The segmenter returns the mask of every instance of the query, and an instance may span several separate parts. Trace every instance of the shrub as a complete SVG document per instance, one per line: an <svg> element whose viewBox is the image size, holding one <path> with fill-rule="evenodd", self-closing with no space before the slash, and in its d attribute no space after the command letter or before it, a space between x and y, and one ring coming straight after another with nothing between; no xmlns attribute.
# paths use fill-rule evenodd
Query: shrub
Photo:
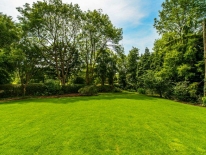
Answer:
<svg viewBox="0 0 206 155"><path fill-rule="evenodd" d="M41 96L46 94L47 96L46 91L47 93L47 86L45 84L41 83L30 83L32 84L28 84L26 88L26 95L29 96L37 96L35 95L40 96Z"/></svg>
<svg viewBox="0 0 206 155"><path fill-rule="evenodd" d="M184 82L178 82L174 88L174 95L175 99L183 101L189 101L190 96L188 88L188 82L186 81L182 81Z"/></svg>
<svg viewBox="0 0 206 155"><path fill-rule="evenodd" d="M59 81L51 79L49 79L45 81L45 86L46 84L47 89L45 93L48 95L54 95L59 94L59 93L61 89L59 82Z"/></svg>
<svg viewBox="0 0 206 155"><path fill-rule="evenodd" d="M22 95L21 86L19 85L7 84L3 84L5 85L0 85L0 98L14 97Z"/></svg>
<svg viewBox="0 0 206 155"><path fill-rule="evenodd" d="M74 78L73 83L76 84L85 84L85 79L82 77L78 76Z"/></svg>
<svg viewBox="0 0 206 155"><path fill-rule="evenodd" d="M71 85L62 86L62 89L60 90L62 90L64 94L77 93L78 93L78 90L86 85L82 84L73 84Z"/></svg>
<svg viewBox="0 0 206 155"><path fill-rule="evenodd" d="M122 90L120 88L114 87L112 91L113 92L115 93L122 92Z"/></svg>
<svg viewBox="0 0 206 155"><path fill-rule="evenodd" d="M198 83L195 83L189 84L189 82L185 81L181 82L178 82L174 88L174 95L175 99L182 101L192 102L196 102L198 99L197 90L198 92Z"/></svg>
<svg viewBox="0 0 206 155"><path fill-rule="evenodd" d="M121 92L123 91L119 88L113 86L107 85L103 85L105 86L98 85L100 86L95 86L97 87L97 91L102 93L115 92Z"/></svg>
<svg viewBox="0 0 206 155"><path fill-rule="evenodd" d="M112 92L113 88L112 86L106 85L102 86L101 85L97 86L98 93L99 92Z"/></svg>
<svg viewBox="0 0 206 155"><path fill-rule="evenodd" d="M146 90L143 88L138 88L138 90L137 90L139 94L146 94Z"/></svg>
<svg viewBox="0 0 206 155"><path fill-rule="evenodd" d="M206 97L203 97L202 100L202 106L206 107Z"/></svg>
<svg viewBox="0 0 206 155"><path fill-rule="evenodd" d="M78 92L82 95L88 96L97 95L98 94L97 87L93 85L89 86L86 86L80 89L79 90Z"/></svg>

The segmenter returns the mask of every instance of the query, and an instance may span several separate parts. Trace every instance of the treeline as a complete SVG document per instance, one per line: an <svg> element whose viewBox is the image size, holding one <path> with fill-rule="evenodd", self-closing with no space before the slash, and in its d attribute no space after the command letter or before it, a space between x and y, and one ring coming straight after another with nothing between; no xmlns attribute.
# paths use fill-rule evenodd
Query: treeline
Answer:
<svg viewBox="0 0 206 155"><path fill-rule="evenodd" d="M204 77L204 60L203 37L203 26L202 24L206 17L206 2L203 0L166 0L162 5L162 9L159 13L159 17L155 19L154 26L161 37L155 41L153 51L155 52L150 53L146 50L144 54L140 58L138 74L138 80L139 82L138 87L153 91L166 98L171 98L183 101L189 101L196 102L201 99L203 95Z"/></svg>
<svg viewBox="0 0 206 155"><path fill-rule="evenodd" d="M32 4L32 6L26 4L22 7L17 8L21 15L18 17L19 21L18 23L14 23L11 18L4 14L0 14L1 37L1 43L0 47L1 51L0 66L1 84L9 83L17 79L17 82L21 84L23 93L25 96L28 84L33 82L40 83L40 82L44 83L48 80L58 80L60 85L63 87L69 83L76 83L73 81L80 79L81 83L88 85L96 84L100 82L102 87L106 81L112 86L114 85L114 80L117 70L116 65L119 53L122 53L122 48L119 44L119 42L122 38L122 29L114 26L107 15L98 10L83 12L77 4L66 4L59 0L48 0L41 2L39 1Z"/></svg>
<svg viewBox="0 0 206 155"><path fill-rule="evenodd" d="M158 94L162 97L186 101L196 102L203 96L204 72L204 66L202 24L203 19L206 17L206 5L204 0L166 0L162 5L162 9L159 13L159 17L155 19L154 26L159 34L161 39L156 40L154 44L153 53L147 47L144 53L140 54L138 48L134 47L130 50L128 55L124 55L124 48L118 43L122 38L122 29L114 26L107 15L100 10L89 11L83 12L78 5L66 4L59 0L49 0L41 2L35 2L31 7L28 3L21 7L17 8L21 15L18 17L19 21L18 23L13 22L11 18L3 14L0 15L0 27L1 31L0 48L1 52L0 57L0 84L5 84L15 82L21 84L22 94L26 95L26 89L29 83L51 83L56 84L63 88L70 85L79 84L86 86L82 92L94 90L93 85L101 85L101 91L107 90L108 91L116 87L131 91L137 91L143 94ZM63 91L57 91L62 93Z"/></svg>

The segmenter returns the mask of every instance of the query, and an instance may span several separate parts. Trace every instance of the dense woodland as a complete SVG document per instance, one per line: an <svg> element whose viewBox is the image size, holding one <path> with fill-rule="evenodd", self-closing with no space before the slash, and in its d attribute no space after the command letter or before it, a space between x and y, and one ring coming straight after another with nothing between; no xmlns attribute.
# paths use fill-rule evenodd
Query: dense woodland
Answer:
<svg viewBox="0 0 206 155"><path fill-rule="evenodd" d="M202 23L206 16L206 4L205 0L166 0L162 5L162 9L159 13L159 17L154 20L154 26L161 37L154 42L153 53L147 47L142 55L137 47L133 47L126 56L124 49L119 43L122 39L122 29L114 26L107 15L98 10L83 12L77 4L66 4L59 0L47 0L36 2L31 5L26 4L22 7L17 8L20 13L18 22L14 22L11 17L2 13L0 15L0 96L5 97L28 95L46 95L72 93L79 92L92 94L96 91L118 91L123 90L136 91L143 94L149 94L158 95L162 97L184 101L197 102L203 97L204 75L204 63L203 28Z"/></svg>

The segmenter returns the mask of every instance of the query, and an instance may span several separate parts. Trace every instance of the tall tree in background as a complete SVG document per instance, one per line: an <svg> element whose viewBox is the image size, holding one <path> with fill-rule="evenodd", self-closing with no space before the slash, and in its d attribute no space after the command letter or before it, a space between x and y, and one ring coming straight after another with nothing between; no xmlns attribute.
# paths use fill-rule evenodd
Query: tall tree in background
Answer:
<svg viewBox="0 0 206 155"><path fill-rule="evenodd" d="M34 37L36 42L35 45L42 49L41 54L47 63L49 65L54 67L57 75L62 85L65 85L67 80L68 76L78 70L78 59L79 55L78 50L78 44L79 42L78 37L80 33L81 27L82 11L80 10L78 5L65 4L60 0L46 0L42 2L39 1L33 4L31 8L29 4L25 4L23 8L17 8L21 15L19 19L25 30L30 30L30 37Z"/></svg>
<svg viewBox="0 0 206 155"><path fill-rule="evenodd" d="M127 85L127 78L126 80L127 74L127 57L124 53L124 48L120 46L121 47L117 48L118 54L117 64L118 76L118 82L120 86L120 87L124 89Z"/></svg>
<svg viewBox="0 0 206 155"><path fill-rule="evenodd" d="M102 10L95 10L93 11L87 11L85 15L84 26L82 30L82 40L81 47L83 62L85 63L86 71L86 82L88 85L93 83L94 77L94 70L96 62L97 56L97 51L104 51L109 47L111 48L117 46L119 42L122 38L122 29L121 29L114 27L109 18L107 14L102 14Z"/></svg>
<svg viewBox="0 0 206 155"><path fill-rule="evenodd" d="M153 54L157 59L153 59L152 66L158 73L156 74L165 80L172 81L175 87L177 83L181 82L188 81L189 85L188 88L196 83L201 83L203 76L202 72L203 70L203 56L202 35L201 31L202 27L200 20L205 12L202 8L202 4L205 8L206 3L202 3L204 0L166 0L162 5L162 9L159 13L159 18L155 20L154 26L162 37L155 42L154 51L156 52ZM198 87L202 89L202 84Z"/></svg>
<svg viewBox="0 0 206 155"><path fill-rule="evenodd" d="M136 89L137 83L137 71L138 67L139 53L139 49L135 47L133 47L131 51L130 49L127 59L127 80L130 85L131 85L132 89Z"/></svg>
<svg viewBox="0 0 206 155"><path fill-rule="evenodd" d="M148 48L146 47L144 54L141 54L140 59L139 57L138 68L137 75L138 87L142 87L140 88L144 87L143 84L144 86L143 79L143 74L145 74L147 70L150 70L151 69L150 65L151 67L151 56Z"/></svg>
<svg viewBox="0 0 206 155"><path fill-rule="evenodd" d="M19 76L22 88L23 95L25 96L26 92L26 88L29 82L36 73L37 75L37 73L41 67L41 63L40 63L42 59L40 55L40 50L33 42L32 38L28 38L24 36L25 37L22 37L17 49L15 52L16 58L15 64L16 64L18 76Z"/></svg>

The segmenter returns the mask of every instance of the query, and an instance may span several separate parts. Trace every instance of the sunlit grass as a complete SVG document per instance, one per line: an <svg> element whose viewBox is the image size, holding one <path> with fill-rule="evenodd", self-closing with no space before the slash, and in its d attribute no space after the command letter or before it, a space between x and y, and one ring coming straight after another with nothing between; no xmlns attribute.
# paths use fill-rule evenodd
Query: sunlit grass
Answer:
<svg viewBox="0 0 206 155"><path fill-rule="evenodd" d="M0 154L7 155L19 154L24 155L38 154L53 155L66 154L70 155L87 154L95 155L102 154L108 155L113 154L172 154L206 154L206 108L187 105L163 99L155 98L134 94L122 93L124 94L107 94L91 97L75 97L63 98L41 99L32 99L0 103Z"/></svg>

